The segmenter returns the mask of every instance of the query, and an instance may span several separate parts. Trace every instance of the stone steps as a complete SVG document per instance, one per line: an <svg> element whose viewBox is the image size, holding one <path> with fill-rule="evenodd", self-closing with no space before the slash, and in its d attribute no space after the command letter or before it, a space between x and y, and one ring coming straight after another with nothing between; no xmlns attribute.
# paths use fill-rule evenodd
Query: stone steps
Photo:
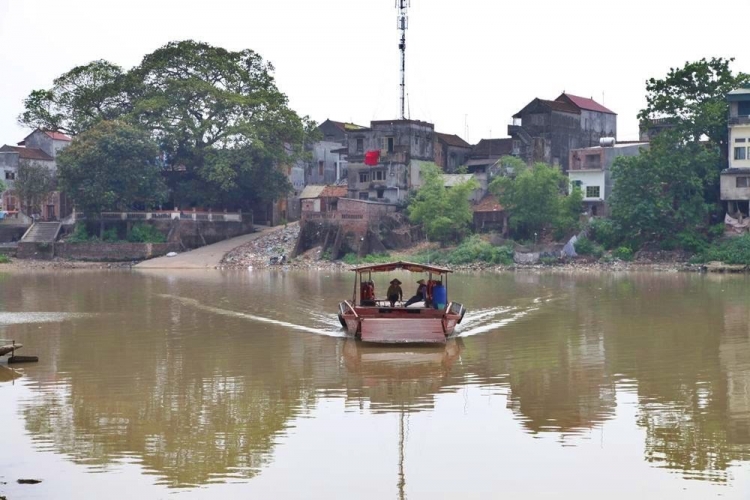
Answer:
<svg viewBox="0 0 750 500"><path fill-rule="evenodd" d="M22 238L21 242L44 243L53 243L56 239L59 233L61 226L61 222L35 222Z"/></svg>

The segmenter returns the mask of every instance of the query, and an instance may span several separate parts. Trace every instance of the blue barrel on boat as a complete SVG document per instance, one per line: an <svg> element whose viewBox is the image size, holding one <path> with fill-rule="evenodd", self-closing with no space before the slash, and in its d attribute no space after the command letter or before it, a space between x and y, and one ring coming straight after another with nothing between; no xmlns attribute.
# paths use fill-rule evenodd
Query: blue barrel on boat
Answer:
<svg viewBox="0 0 750 500"><path fill-rule="evenodd" d="M445 309L447 302L447 290L442 284L438 283L434 287L432 291L432 297L433 307L436 309Z"/></svg>

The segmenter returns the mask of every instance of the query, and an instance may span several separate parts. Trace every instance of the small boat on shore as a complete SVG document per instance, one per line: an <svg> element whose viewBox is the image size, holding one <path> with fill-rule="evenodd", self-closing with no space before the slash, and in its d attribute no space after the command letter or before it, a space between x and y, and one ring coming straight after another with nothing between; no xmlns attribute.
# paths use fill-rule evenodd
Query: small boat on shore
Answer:
<svg viewBox="0 0 750 500"><path fill-rule="evenodd" d="M448 274L453 271L441 267L400 261L396 262L363 266L353 269L355 276L352 299L340 302L338 317L343 329L363 342L380 343L444 343L454 332L456 327L462 320L466 310L462 304L448 301ZM424 285L423 300L416 302L399 300L392 302L387 296L377 297L372 279L372 273L385 273L395 271L404 271L427 274L427 279L417 281Z"/></svg>

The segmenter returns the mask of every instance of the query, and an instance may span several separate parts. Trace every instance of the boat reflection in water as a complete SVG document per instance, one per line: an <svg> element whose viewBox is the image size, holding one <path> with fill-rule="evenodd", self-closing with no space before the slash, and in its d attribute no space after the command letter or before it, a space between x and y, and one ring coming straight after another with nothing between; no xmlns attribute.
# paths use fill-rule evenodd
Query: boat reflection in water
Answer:
<svg viewBox="0 0 750 500"><path fill-rule="evenodd" d="M11 368L4 366L0 366L0 383L9 382L21 377L21 373Z"/></svg>
<svg viewBox="0 0 750 500"><path fill-rule="evenodd" d="M450 381L452 367L459 358L463 347L463 339L453 338L441 345L381 346L365 343L352 339L346 339L343 351L343 358L349 374L348 393L359 401L366 400L370 402L370 411L415 411L432 408L434 398Z"/></svg>

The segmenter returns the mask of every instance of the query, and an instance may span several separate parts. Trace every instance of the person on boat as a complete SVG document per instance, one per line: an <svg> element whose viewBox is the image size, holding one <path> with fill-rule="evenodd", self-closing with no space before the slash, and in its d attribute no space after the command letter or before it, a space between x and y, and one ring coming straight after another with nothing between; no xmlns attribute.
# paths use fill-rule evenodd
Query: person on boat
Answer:
<svg viewBox="0 0 750 500"><path fill-rule="evenodd" d="M418 287L415 295L408 300L404 305L405 308L416 302L424 301L426 297L427 287L425 281L421 279L417 281Z"/></svg>
<svg viewBox="0 0 750 500"><path fill-rule="evenodd" d="M395 306L396 301L403 300L403 292L400 286L401 284L400 280L394 278L390 283L390 285L387 291L387 298L390 302L391 307Z"/></svg>

